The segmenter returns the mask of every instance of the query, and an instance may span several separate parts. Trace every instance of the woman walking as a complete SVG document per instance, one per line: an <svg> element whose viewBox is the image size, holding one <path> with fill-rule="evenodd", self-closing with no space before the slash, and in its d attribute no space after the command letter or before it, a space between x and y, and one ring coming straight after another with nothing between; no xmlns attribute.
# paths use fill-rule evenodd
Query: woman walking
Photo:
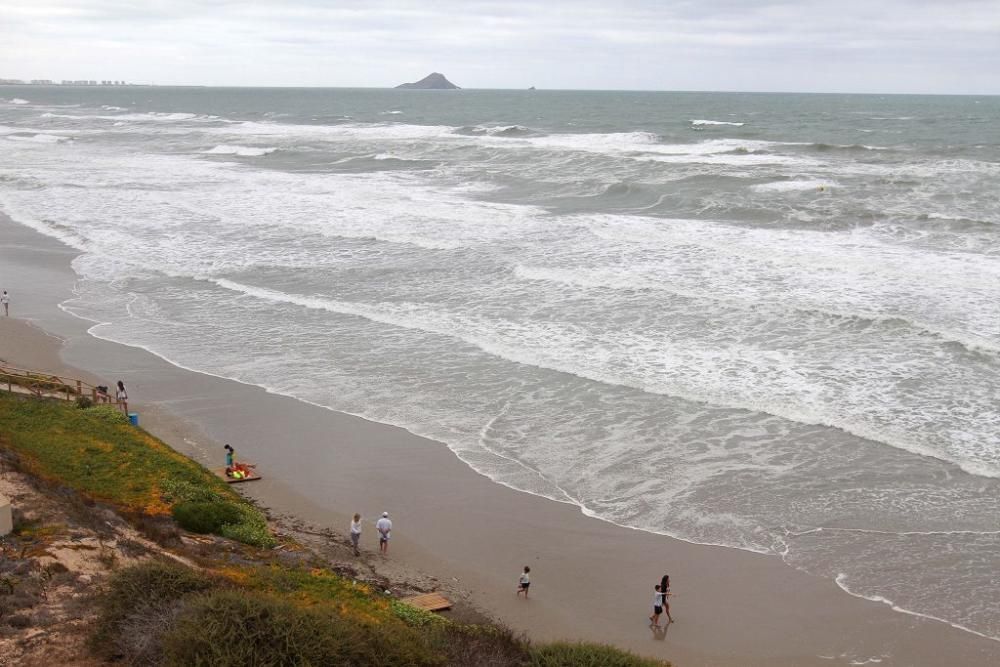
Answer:
<svg viewBox="0 0 1000 667"><path fill-rule="evenodd" d="M670 576L665 574L662 578L659 590L662 596L663 605L663 610L666 614L668 620L668 624L673 622L670 612L669 598L672 594L670 588Z"/></svg>

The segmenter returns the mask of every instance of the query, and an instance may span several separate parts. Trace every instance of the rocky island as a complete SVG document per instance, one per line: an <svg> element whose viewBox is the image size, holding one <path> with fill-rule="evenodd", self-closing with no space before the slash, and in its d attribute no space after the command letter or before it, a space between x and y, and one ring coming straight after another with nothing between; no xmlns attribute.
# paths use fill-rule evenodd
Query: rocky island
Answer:
<svg viewBox="0 0 1000 667"><path fill-rule="evenodd" d="M452 83L442 74L434 72L419 81L410 83L404 83L395 87L398 89L412 89L435 90L443 90L460 89L460 87Z"/></svg>

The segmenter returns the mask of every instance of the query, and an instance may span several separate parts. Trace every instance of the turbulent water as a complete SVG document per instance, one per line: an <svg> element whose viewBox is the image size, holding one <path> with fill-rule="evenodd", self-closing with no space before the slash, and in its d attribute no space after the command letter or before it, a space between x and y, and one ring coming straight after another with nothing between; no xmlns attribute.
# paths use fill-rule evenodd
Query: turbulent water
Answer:
<svg viewBox="0 0 1000 667"><path fill-rule="evenodd" d="M174 362L413 430L445 442L473 468L506 485L577 505L605 520L694 541L778 554L792 566L831 578L850 592L1000 639L1000 109L1000 98L581 92L171 89L73 89L0 87L0 207L11 217L79 248L77 295L64 307L98 323L93 334L150 349Z"/></svg>

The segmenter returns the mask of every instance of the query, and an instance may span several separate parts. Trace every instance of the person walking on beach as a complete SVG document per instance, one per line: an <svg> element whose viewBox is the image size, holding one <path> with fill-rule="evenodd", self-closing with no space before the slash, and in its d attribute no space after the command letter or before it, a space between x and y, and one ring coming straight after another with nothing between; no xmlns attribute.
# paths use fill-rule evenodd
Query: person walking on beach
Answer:
<svg viewBox="0 0 1000 667"><path fill-rule="evenodd" d="M117 383L116 394L116 400L122 407L125 414L128 415L128 395L123 381L119 380Z"/></svg>
<svg viewBox="0 0 1000 667"><path fill-rule="evenodd" d="M360 513L355 513L352 521L350 525L350 536L353 547L354 555L356 556L360 556L359 543L362 531L361 517Z"/></svg>
<svg viewBox="0 0 1000 667"><path fill-rule="evenodd" d="M389 518L388 512L383 512L381 517L376 524L376 528L379 534L379 550L383 555L387 555L388 551L388 546L391 535L392 526L392 522Z"/></svg>
<svg viewBox="0 0 1000 667"><path fill-rule="evenodd" d="M664 596L661 590L661 585L657 584L654 588L653 609L653 613L649 618L653 626L659 627L659 618L663 611L663 604Z"/></svg>
<svg viewBox="0 0 1000 667"><path fill-rule="evenodd" d="M522 592L527 600L528 597L528 593L530 585L530 567L525 565L519 579L519 585L516 594L520 595Z"/></svg>
<svg viewBox="0 0 1000 667"><path fill-rule="evenodd" d="M226 462L226 466L227 470L232 470L234 466L234 448L228 443L224 445Z"/></svg>
<svg viewBox="0 0 1000 667"><path fill-rule="evenodd" d="M661 579L660 590L663 597L663 607L668 619L668 624L673 622L670 612L669 598L672 594L670 588L670 576L665 574Z"/></svg>
<svg viewBox="0 0 1000 667"><path fill-rule="evenodd" d="M9 316L9 297L8 293L5 289L0 297L0 303L3 307L5 316Z"/></svg>

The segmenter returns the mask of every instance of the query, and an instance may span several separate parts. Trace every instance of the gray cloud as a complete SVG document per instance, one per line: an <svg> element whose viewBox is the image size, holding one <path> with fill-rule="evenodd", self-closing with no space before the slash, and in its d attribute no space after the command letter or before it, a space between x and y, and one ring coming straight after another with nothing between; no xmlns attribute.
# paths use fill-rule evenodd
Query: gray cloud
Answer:
<svg viewBox="0 0 1000 667"><path fill-rule="evenodd" d="M145 82L234 85L387 86L440 70L465 87L625 88L630 89L849 91L884 92L1000 93L1000 0L961 0L945 3L923 0L796 0L659 0L529 2L372 0L366 3L310 0L127 2L116 0L5 0L0 9L0 77L126 79Z"/></svg>

